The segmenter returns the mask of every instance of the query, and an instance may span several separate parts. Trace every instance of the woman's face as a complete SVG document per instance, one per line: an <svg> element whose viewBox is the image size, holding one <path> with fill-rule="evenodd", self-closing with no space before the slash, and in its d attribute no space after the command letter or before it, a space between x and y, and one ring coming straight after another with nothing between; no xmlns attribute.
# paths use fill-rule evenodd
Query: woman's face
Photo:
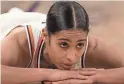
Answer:
<svg viewBox="0 0 124 84"><path fill-rule="evenodd" d="M74 68L75 64L80 60L80 58L83 54L85 50L87 38L87 32L86 32L79 30L63 30L59 32L51 35L50 38L48 35L46 38L46 45L47 53L48 53L47 57L49 60L49 62L53 63L57 68L62 69L70 69Z"/></svg>

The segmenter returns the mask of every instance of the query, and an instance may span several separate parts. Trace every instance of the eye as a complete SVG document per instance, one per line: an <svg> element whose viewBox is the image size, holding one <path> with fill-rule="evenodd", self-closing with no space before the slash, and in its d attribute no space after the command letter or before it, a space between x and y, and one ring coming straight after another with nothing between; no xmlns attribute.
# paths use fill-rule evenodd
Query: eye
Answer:
<svg viewBox="0 0 124 84"><path fill-rule="evenodd" d="M61 44L60 42L60 47L64 48L68 47L68 44L66 42L62 42Z"/></svg>
<svg viewBox="0 0 124 84"><path fill-rule="evenodd" d="M81 49L84 45L84 43L78 43L77 46L77 48Z"/></svg>

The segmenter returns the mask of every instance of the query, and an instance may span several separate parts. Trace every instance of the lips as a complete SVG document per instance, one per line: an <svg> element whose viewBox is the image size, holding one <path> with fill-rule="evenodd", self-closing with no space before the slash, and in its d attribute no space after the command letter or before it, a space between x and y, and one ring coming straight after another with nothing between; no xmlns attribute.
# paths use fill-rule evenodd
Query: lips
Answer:
<svg viewBox="0 0 124 84"><path fill-rule="evenodd" d="M62 64L62 67L65 69L70 69L74 68L74 65L70 64Z"/></svg>
<svg viewBox="0 0 124 84"><path fill-rule="evenodd" d="M73 66L73 64L65 64L63 65L69 66Z"/></svg>

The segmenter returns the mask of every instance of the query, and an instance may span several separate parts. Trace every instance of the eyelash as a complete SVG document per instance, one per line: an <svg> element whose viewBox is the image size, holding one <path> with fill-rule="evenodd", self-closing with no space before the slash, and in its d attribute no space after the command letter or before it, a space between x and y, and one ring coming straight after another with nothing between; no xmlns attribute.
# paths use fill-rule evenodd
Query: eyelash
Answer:
<svg viewBox="0 0 124 84"><path fill-rule="evenodd" d="M70 46L65 42L63 42L59 44L61 48L66 48ZM83 43L79 43L75 46L80 49L85 45ZM65 46L63 46L64 43ZM80 46L82 47L77 47Z"/></svg>
<svg viewBox="0 0 124 84"><path fill-rule="evenodd" d="M77 48L80 44L81 48L80 49L85 45L83 43L79 43L78 45L77 43Z"/></svg>
<svg viewBox="0 0 124 84"><path fill-rule="evenodd" d="M59 44L61 46L59 47L66 48L69 46L66 42L65 42L63 42ZM61 45L66 44L66 46L64 47Z"/></svg>

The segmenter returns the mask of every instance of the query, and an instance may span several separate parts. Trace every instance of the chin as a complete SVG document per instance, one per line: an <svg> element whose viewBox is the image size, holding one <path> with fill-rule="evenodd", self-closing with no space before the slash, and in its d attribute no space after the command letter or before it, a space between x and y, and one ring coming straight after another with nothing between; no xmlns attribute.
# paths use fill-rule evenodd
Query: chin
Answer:
<svg viewBox="0 0 124 84"><path fill-rule="evenodd" d="M64 68L60 66L56 66L56 68L62 70L66 70Z"/></svg>
<svg viewBox="0 0 124 84"><path fill-rule="evenodd" d="M70 70L74 68L74 66L67 66L61 65L57 65L57 69L64 70Z"/></svg>
<svg viewBox="0 0 124 84"><path fill-rule="evenodd" d="M62 65L56 64L58 65L55 65L57 69L64 70L65 70L64 67L60 66Z"/></svg>

